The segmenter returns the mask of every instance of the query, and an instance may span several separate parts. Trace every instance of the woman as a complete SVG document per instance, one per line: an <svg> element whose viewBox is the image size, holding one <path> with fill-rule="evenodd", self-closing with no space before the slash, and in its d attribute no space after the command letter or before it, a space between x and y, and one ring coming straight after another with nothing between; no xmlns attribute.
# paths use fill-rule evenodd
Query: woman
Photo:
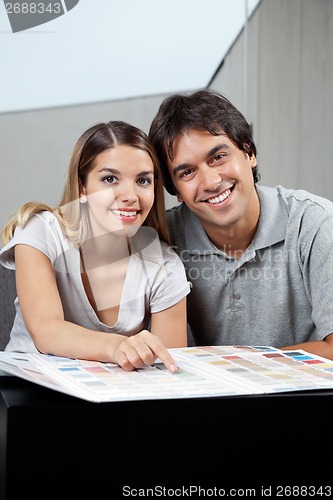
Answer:
<svg viewBox="0 0 333 500"><path fill-rule="evenodd" d="M38 352L70 357L117 363L126 371L153 364L158 356L170 371L176 371L175 363L166 348L186 346L186 296L190 290L181 261L169 246L165 215L163 187L156 156L144 132L125 122L113 121L95 125L84 132L75 145L70 159L64 193L58 206L53 208L34 202L26 203L5 228L2 235L4 246L0 253L0 262L6 267L15 268L17 289L16 315L6 351Z"/></svg>

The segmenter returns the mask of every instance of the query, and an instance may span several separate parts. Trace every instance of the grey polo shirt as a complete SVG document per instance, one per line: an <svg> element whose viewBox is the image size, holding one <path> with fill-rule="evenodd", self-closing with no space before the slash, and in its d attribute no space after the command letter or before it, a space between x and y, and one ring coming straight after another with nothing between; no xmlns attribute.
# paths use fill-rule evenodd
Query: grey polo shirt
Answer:
<svg viewBox="0 0 333 500"><path fill-rule="evenodd" d="M183 204L166 211L173 245L185 265L187 276L192 283L192 292L187 296L189 322L196 345L270 345L278 347L313 340L320 340L333 331L333 202L301 190L291 190L278 186L274 188L256 185L260 203L260 218L256 233L251 243L239 260L229 256L215 247L207 236L198 218Z"/></svg>

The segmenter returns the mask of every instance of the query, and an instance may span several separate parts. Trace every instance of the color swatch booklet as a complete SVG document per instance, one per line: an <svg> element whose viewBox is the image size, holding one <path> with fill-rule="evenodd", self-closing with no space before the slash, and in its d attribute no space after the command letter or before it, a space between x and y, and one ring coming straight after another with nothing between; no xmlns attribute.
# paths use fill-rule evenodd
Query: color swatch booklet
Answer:
<svg viewBox="0 0 333 500"><path fill-rule="evenodd" d="M245 395L323 389L333 389L333 361L313 355L301 350L291 351L284 351L268 346L207 346L201 347L174 348L169 350L177 364L178 370L172 375L158 359L153 366L126 372L115 364L81 360L41 354L27 354L7 352L0 352L0 370L55 390L93 402L105 402L130 400L184 398Z"/></svg>

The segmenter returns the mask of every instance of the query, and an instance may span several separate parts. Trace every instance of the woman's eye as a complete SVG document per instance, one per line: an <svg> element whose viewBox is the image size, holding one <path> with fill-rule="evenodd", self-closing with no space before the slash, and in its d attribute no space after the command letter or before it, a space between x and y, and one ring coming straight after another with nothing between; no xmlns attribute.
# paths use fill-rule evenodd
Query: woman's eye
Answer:
<svg viewBox="0 0 333 500"><path fill-rule="evenodd" d="M138 182L139 185L144 186L150 185L151 183L152 182L150 178L139 178L137 182Z"/></svg>
<svg viewBox="0 0 333 500"><path fill-rule="evenodd" d="M108 183L111 184L117 181L117 178L115 176L111 175L103 177L102 182Z"/></svg>

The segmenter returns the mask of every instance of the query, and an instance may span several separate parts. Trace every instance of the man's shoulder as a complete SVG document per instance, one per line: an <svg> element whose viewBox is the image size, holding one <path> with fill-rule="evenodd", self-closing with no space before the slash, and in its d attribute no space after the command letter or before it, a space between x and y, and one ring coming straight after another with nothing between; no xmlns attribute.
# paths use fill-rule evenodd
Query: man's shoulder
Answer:
<svg viewBox="0 0 333 500"><path fill-rule="evenodd" d="M284 202L288 206L290 210L295 209L302 211L315 210L324 214L332 216L333 214L333 202L330 200L324 197L302 189L289 189L282 186L277 186L276 188L278 195Z"/></svg>
<svg viewBox="0 0 333 500"><path fill-rule="evenodd" d="M273 199L281 201L289 213L295 211L299 212L311 210L316 210L324 214L333 215L333 202L327 198L313 193L303 189L298 189L288 188L278 185L274 187L262 186L257 186L257 190L261 201L265 201L269 204L274 203Z"/></svg>
<svg viewBox="0 0 333 500"><path fill-rule="evenodd" d="M175 223L178 225L185 220L186 214L188 210L185 204L183 203L182 203L178 205L170 208L166 210L166 213L167 221L169 225L173 225Z"/></svg>
<svg viewBox="0 0 333 500"><path fill-rule="evenodd" d="M167 222L169 230L171 245L176 245L177 247L181 247L186 246L186 229L189 223L190 216L189 210L184 203L181 204L168 209L166 213Z"/></svg>

